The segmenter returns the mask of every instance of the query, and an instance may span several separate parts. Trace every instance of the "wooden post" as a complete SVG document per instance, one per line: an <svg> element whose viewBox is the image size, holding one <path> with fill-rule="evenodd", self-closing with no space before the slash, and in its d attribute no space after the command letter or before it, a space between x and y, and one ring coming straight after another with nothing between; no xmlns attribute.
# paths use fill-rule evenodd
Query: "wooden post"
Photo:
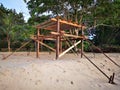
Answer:
<svg viewBox="0 0 120 90"><path fill-rule="evenodd" d="M84 44L83 38L81 40L81 59L83 56L84 46L83 42ZM82 24L81 30L82 34L81 32L82 36L84 35L83 29L83 26Z"/></svg>
<svg viewBox="0 0 120 90"><path fill-rule="evenodd" d="M62 39L61 41L62 37L60 35L60 54L62 51Z"/></svg>
<svg viewBox="0 0 120 90"><path fill-rule="evenodd" d="M37 41L38 39L37 43L36 56L38 59L39 57L39 46L40 48L39 39L39 31L40 29L38 27L37 34Z"/></svg>
<svg viewBox="0 0 120 90"><path fill-rule="evenodd" d="M56 59L58 59L60 48L60 36L58 35L56 39ZM57 32L60 33L60 25L59 18L57 18Z"/></svg>

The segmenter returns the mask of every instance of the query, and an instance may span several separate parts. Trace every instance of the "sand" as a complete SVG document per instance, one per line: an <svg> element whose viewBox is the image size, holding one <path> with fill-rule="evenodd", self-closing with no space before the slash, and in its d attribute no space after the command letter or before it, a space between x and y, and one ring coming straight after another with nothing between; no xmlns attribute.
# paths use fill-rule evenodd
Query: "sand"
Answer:
<svg viewBox="0 0 120 90"><path fill-rule="evenodd" d="M52 54L46 53L41 53L40 58L37 59L34 52L30 53L29 57L28 55L27 57L27 52L18 52L14 54L7 59L6 60L2 60L2 57L4 57L10 53L2 52L0 52L0 90L120 90L120 68L118 67L107 59L108 58L105 58L103 54L97 53L95 55L92 53L86 53L87 56L102 70L109 76L112 75L113 71L115 74L115 80L113 81L117 84L112 84L108 83L108 79L101 73L88 61L87 61L85 57L81 58L79 57L81 56L76 56L73 54L67 54L59 59L60 60L55 60L55 53L50 53ZM111 58L117 63L120 65L120 53L108 53L110 54L106 54Z"/></svg>

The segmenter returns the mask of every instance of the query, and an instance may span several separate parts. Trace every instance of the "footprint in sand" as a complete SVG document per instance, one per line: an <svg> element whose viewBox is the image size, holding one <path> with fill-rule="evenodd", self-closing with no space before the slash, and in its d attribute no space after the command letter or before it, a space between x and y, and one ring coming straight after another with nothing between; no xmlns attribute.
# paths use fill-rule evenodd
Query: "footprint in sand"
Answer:
<svg viewBox="0 0 120 90"><path fill-rule="evenodd" d="M35 85L37 85L41 83L41 80L37 80L35 83Z"/></svg>
<svg viewBox="0 0 120 90"><path fill-rule="evenodd" d="M73 85L74 84L73 81L69 82Z"/></svg>
<svg viewBox="0 0 120 90"><path fill-rule="evenodd" d="M108 71L111 71L110 67L109 69L108 67Z"/></svg>
<svg viewBox="0 0 120 90"><path fill-rule="evenodd" d="M59 82L58 78L56 81L57 82Z"/></svg>
<svg viewBox="0 0 120 90"><path fill-rule="evenodd" d="M29 80L32 81L32 79Z"/></svg>
<svg viewBox="0 0 120 90"><path fill-rule="evenodd" d="M65 71L64 69L63 73L67 72Z"/></svg>

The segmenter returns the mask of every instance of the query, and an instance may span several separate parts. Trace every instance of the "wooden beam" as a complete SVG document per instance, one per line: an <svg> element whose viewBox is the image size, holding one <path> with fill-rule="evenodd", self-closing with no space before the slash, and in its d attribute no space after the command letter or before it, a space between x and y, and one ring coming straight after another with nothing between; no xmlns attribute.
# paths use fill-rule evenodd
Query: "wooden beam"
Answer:
<svg viewBox="0 0 120 90"><path fill-rule="evenodd" d="M60 36L60 54L62 51L62 36Z"/></svg>
<svg viewBox="0 0 120 90"><path fill-rule="evenodd" d="M37 42L39 41L40 44L46 47L55 52L57 51L53 48L42 42L40 42L40 41L33 38L30 38Z"/></svg>
<svg viewBox="0 0 120 90"><path fill-rule="evenodd" d="M60 36L57 36L56 39L56 59L58 59L59 54L60 50L59 52L60 46ZM59 17L57 20L57 33L60 33L60 26Z"/></svg>
<svg viewBox="0 0 120 90"><path fill-rule="evenodd" d="M64 36L76 38L80 38L80 39L84 37L75 35L68 34L63 34Z"/></svg>
<svg viewBox="0 0 120 90"><path fill-rule="evenodd" d="M84 38L83 36L79 36L70 34L61 33L61 34L57 32L51 32L51 34L58 36L62 35L65 36L75 38L81 38L79 39Z"/></svg>
<svg viewBox="0 0 120 90"><path fill-rule="evenodd" d="M61 34L57 32L56 32L52 32L50 33L57 36Z"/></svg>
<svg viewBox="0 0 120 90"><path fill-rule="evenodd" d="M51 22L45 25L40 27L41 28L43 29L49 26L56 25L56 23L55 22Z"/></svg>
<svg viewBox="0 0 120 90"><path fill-rule="evenodd" d="M87 60L96 68L107 78L109 79L109 76L102 71L97 65L92 62L92 60L90 60L83 52L83 54L86 59Z"/></svg>
<svg viewBox="0 0 120 90"><path fill-rule="evenodd" d="M2 58L4 60L11 56L12 55L16 52L18 51L25 46L31 42L31 40L27 42L26 42L20 47L13 52L12 52L8 55L7 56Z"/></svg>
<svg viewBox="0 0 120 90"><path fill-rule="evenodd" d="M64 30L69 30L75 28L74 26L69 25L62 23L61 24L61 29Z"/></svg>
<svg viewBox="0 0 120 90"><path fill-rule="evenodd" d="M37 43L36 56L38 59L39 55L39 46L40 48L39 41L39 35L40 35L39 31L40 29L38 27L37 32L37 41L38 39Z"/></svg>
<svg viewBox="0 0 120 90"><path fill-rule="evenodd" d="M79 41L70 47L62 53L59 55L59 59L61 57L69 51L80 43L81 43L81 40Z"/></svg>
<svg viewBox="0 0 120 90"><path fill-rule="evenodd" d="M56 41L55 40L57 39L51 38L44 38L44 40Z"/></svg>
<svg viewBox="0 0 120 90"><path fill-rule="evenodd" d="M82 37L81 44L81 59L83 57L84 47L84 41ZM81 26L82 36L84 36L83 28Z"/></svg>
<svg viewBox="0 0 120 90"><path fill-rule="evenodd" d="M40 27L48 24L52 21L50 20L48 20L44 22L37 25L36 28L40 28Z"/></svg>
<svg viewBox="0 0 120 90"><path fill-rule="evenodd" d="M42 42L38 42L41 44L53 51L55 52L57 51L53 48Z"/></svg>
<svg viewBox="0 0 120 90"><path fill-rule="evenodd" d="M79 28L82 26L75 23L69 22L68 21L59 19L59 22L62 23L66 24ZM52 18L51 21L53 21L57 22L57 19L56 18Z"/></svg>
<svg viewBox="0 0 120 90"><path fill-rule="evenodd" d="M49 28L47 27L43 29L47 30L51 30L56 31L56 28Z"/></svg>
<svg viewBox="0 0 120 90"><path fill-rule="evenodd" d="M68 38L67 38L63 36L63 37L66 41L66 43L68 46L69 48L71 46L69 42ZM75 51L72 49L71 49L74 54L75 55L76 55Z"/></svg>

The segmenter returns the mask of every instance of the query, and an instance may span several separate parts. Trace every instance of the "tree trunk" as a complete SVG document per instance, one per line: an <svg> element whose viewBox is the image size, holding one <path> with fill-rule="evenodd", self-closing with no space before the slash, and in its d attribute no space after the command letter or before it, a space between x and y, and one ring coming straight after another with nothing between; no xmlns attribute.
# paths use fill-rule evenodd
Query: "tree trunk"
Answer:
<svg viewBox="0 0 120 90"><path fill-rule="evenodd" d="M10 53L11 49L10 44L10 40L8 40L8 50Z"/></svg>
<svg viewBox="0 0 120 90"><path fill-rule="evenodd" d="M7 37L8 49L9 53L11 50L10 43L11 45L9 35L7 33Z"/></svg>
<svg viewBox="0 0 120 90"><path fill-rule="evenodd" d="M78 12L77 14L77 9L73 10L75 11L75 14L74 19L77 24L78 22L78 14L77 16Z"/></svg>

